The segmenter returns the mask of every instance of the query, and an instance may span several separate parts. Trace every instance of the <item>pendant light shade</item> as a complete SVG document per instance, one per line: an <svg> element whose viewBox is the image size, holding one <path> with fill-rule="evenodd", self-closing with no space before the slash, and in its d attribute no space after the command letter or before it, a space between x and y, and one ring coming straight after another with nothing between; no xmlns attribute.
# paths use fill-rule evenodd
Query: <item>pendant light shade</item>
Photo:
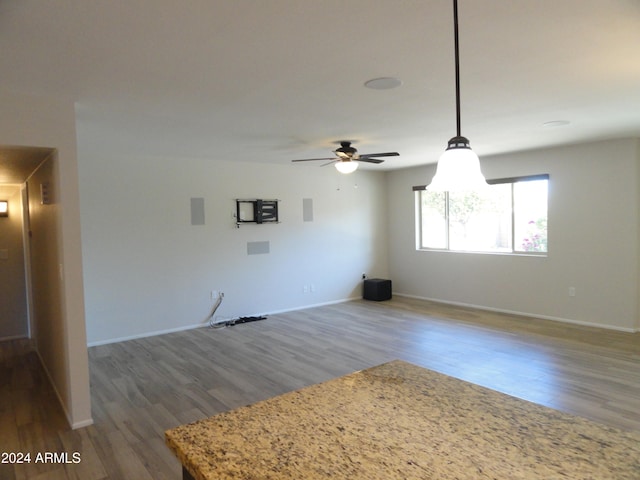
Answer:
<svg viewBox="0 0 640 480"><path fill-rule="evenodd" d="M347 174L354 172L358 167L358 162L350 160L340 160L335 163L335 167L340 173Z"/></svg>
<svg viewBox="0 0 640 480"><path fill-rule="evenodd" d="M447 148L438 161L436 173L427 189L430 191L462 191L479 190L488 186L484 177L481 172L479 158L470 148L468 139L464 137L455 137L450 140Z"/></svg>
<svg viewBox="0 0 640 480"><path fill-rule="evenodd" d="M478 190L489 186L480 170L479 158L470 148L469 140L461 135L460 92L459 57L458 24L458 13L457 0L453 0L454 26L454 43L456 106L456 115L457 135L449 140L447 148L438 161L436 174L426 189L430 191L463 191Z"/></svg>

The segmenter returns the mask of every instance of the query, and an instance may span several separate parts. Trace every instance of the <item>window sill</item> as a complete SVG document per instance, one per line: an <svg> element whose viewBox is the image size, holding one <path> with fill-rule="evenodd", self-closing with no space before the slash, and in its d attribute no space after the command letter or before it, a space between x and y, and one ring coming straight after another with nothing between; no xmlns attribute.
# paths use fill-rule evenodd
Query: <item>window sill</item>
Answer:
<svg viewBox="0 0 640 480"><path fill-rule="evenodd" d="M450 254L461 254L484 255L501 256L518 257L541 258L548 258L548 252L495 252L477 251L455 250L436 249L422 248L417 248L416 251L421 252L439 253Z"/></svg>

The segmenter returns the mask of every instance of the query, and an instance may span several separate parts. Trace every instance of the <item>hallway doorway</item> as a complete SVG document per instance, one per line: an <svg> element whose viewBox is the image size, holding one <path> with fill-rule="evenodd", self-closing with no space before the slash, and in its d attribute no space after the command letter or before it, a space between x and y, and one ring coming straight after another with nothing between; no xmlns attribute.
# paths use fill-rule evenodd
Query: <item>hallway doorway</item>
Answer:
<svg viewBox="0 0 640 480"><path fill-rule="evenodd" d="M27 281L25 255L25 243L23 205L21 192L23 185L3 184L0 187L0 202L7 202L6 212L0 219L0 341L30 337L29 314L27 299Z"/></svg>
<svg viewBox="0 0 640 480"><path fill-rule="evenodd" d="M31 147L0 147L0 201L7 201L7 210L0 220L0 341L32 337L33 331L31 319L32 304L30 237L29 204L28 184L31 177L53 155L54 149Z"/></svg>

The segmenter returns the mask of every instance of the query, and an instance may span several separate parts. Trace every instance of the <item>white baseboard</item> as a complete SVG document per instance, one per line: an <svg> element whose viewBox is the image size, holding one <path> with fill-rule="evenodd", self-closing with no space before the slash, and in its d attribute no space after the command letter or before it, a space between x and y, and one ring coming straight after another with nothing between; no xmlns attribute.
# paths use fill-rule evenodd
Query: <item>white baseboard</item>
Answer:
<svg viewBox="0 0 640 480"><path fill-rule="evenodd" d="M444 304L487 311L523 316L577 325L618 331L628 333L636 333L640 330L632 328L620 327L608 324L603 324L551 316L541 315L533 313L516 311L506 309L502 309L460 302L456 302L439 299L401 293L393 292L393 294L401 297L412 298Z"/></svg>
<svg viewBox="0 0 640 480"><path fill-rule="evenodd" d="M0 342L16 340L24 339L28 339L30 337L27 335L18 335L14 336L0 337Z"/></svg>
<svg viewBox="0 0 640 480"><path fill-rule="evenodd" d="M87 427L91 425L93 425L94 422L92 418L78 422L73 423L70 427L74 430L81 428Z"/></svg>
<svg viewBox="0 0 640 480"><path fill-rule="evenodd" d="M48 381L55 394L59 404L67 420L68 425L74 430L80 428L86 427L91 425L94 423L92 418L90 418L76 422L74 422L66 407L58 390L55 383L54 383L49 371L46 366L46 365L41 356L39 351L36 345L35 351L38 357L40 363L46 375Z"/></svg>
<svg viewBox="0 0 640 480"><path fill-rule="evenodd" d="M132 340L150 337L194 329L207 327L209 324L207 320L197 324L188 325L169 329L151 331L133 335L108 339L92 342L88 342L87 347L93 347ZM252 315L270 315L306 309L335 304L344 303L361 297L353 297L344 299L301 306L285 309L277 310L261 313L257 313ZM232 320L232 317L221 319L224 320Z"/></svg>
<svg viewBox="0 0 640 480"><path fill-rule="evenodd" d="M168 329L151 331L133 335L108 339L92 342L88 342L87 346L91 347L109 344L138 339L182 331L194 329L209 325L205 322Z"/></svg>
<svg viewBox="0 0 640 480"><path fill-rule="evenodd" d="M360 296L356 297L353 297L337 300L301 306L285 309L273 311L266 313L265 315L284 313L312 308L337 304L344 303L355 300L361 298Z"/></svg>

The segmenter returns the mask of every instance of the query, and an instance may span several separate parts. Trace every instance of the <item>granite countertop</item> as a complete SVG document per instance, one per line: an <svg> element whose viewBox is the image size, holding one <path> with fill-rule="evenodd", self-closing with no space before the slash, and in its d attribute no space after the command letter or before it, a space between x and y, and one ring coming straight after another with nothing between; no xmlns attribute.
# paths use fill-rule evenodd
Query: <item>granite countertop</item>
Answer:
<svg viewBox="0 0 640 480"><path fill-rule="evenodd" d="M595 479L640 479L640 433L620 431L428 370L402 361L388 363L166 431L166 443L194 479L279 480L347 479L352 480L437 479Z"/></svg>

